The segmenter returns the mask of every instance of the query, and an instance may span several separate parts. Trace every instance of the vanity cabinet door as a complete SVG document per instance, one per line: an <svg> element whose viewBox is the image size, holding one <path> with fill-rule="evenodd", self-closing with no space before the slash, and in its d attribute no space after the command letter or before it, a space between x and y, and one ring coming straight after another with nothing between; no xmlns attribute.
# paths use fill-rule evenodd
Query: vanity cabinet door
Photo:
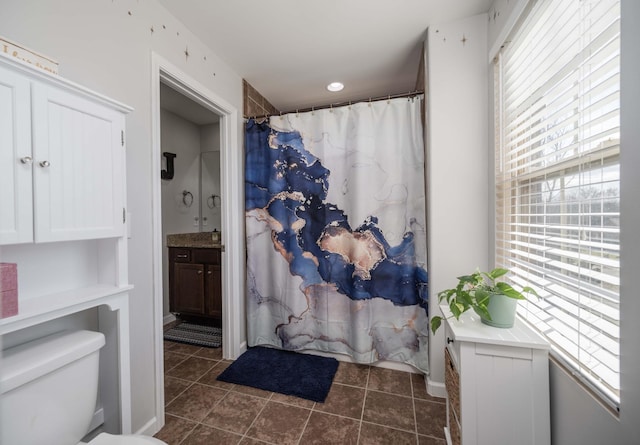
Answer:
<svg viewBox="0 0 640 445"><path fill-rule="evenodd" d="M173 276L174 278L172 285L173 294L171 311L180 313L203 314L205 309L205 297L205 278L204 274L205 266L201 264L181 263L177 262L173 264L174 272Z"/></svg>
<svg viewBox="0 0 640 445"><path fill-rule="evenodd" d="M221 269L219 265L206 265L206 307L207 315L215 318L222 319L221 276Z"/></svg>
<svg viewBox="0 0 640 445"><path fill-rule="evenodd" d="M216 319L222 319L221 260L221 249L169 247L169 254L170 312Z"/></svg>

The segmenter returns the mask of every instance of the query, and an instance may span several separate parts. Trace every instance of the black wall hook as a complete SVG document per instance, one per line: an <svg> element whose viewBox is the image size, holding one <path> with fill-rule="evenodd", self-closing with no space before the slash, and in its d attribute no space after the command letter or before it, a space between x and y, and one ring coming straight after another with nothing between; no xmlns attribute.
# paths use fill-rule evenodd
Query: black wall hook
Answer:
<svg viewBox="0 0 640 445"><path fill-rule="evenodd" d="M163 155L166 159L166 170L161 170L161 178L169 180L173 179L174 175L174 159L177 155L174 153L167 152L163 152Z"/></svg>

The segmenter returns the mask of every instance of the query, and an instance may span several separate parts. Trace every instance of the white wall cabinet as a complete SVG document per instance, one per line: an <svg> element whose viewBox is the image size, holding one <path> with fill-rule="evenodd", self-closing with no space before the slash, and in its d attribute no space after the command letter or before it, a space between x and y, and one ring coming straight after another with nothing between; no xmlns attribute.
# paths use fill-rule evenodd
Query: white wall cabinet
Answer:
<svg viewBox="0 0 640 445"><path fill-rule="evenodd" d="M447 423L445 434L448 445L494 445L498 444L545 445L550 444L550 430L548 342L519 319L511 329L495 328L482 324L477 315L468 310L457 320L450 318L444 322L446 343L445 354L445 383L447 394ZM451 315L447 306L439 306L446 318Z"/></svg>
<svg viewBox="0 0 640 445"><path fill-rule="evenodd" d="M126 209L124 124L129 107L11 57L0 54L0 229L1 261L18 264L18 315L0 319L0 335L3 347L9 347L65 329L94 329L105 333L106 345L100 351L100 385L99 402L92 424L112 433L131 433L131 419L129 333L129 297L127 241L123 215Z"/></svg>
<svg viewBox="0 0 640 445"><path fill-rule="evenodd" d="M32 187L32 159L31 136L30 97L30 80L22 74L0 66L0 226L0 244L8 244L29 242L33 240Z"/></svg>
<svg viewBox="0 0 640 445"><path fill-rule="evenodd" d="M1 64L0 69L0 150L2 158L0 165L2 209L0 220L0 244L8 244L95 239L121 236L124 232L124 110L118 105L75 85L52 76L38 76L19 65Z"/></svg>

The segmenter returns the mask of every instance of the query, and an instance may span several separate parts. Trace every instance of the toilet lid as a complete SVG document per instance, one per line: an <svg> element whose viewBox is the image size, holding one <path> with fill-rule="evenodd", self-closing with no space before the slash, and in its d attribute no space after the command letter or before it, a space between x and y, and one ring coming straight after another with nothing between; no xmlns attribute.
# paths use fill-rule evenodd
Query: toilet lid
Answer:
<svg viewBox="0 0 640 445"><path fill-rule="evenodd" d="M87 445L167 445L166 443L155 438L142 435L113 435L106 433L101 433L88 443Z"/></svg>

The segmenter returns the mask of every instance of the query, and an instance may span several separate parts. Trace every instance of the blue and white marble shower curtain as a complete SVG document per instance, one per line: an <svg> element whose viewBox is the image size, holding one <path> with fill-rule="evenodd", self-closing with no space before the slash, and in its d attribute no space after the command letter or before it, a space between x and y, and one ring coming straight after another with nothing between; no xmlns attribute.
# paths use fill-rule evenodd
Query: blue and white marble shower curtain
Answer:
<svg viewBox="0 0 640 445"><path fill-rule="evenodd" d="M401 98L304 113L276 116L261 124L251 120L247 123L245 183L247 249L247 326L249 346L270 345L289 350L313 350L347 354L360 363L373 363L379 360L391 360L411 364L423 371L428 372L428 339L424 149L420 116L421 98Z"/></svg>

